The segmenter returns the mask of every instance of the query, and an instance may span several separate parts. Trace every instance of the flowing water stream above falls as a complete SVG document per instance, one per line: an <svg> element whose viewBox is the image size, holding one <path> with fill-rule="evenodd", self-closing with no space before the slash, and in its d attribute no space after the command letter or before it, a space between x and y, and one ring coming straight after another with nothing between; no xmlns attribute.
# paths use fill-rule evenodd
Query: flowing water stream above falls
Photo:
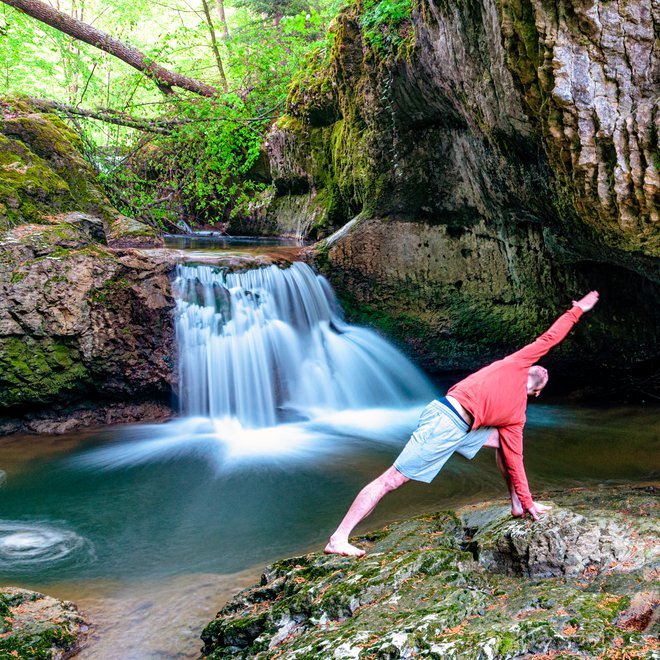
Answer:
<svg viewBox="0 0 660 660"><path fill-rule="evenodd" d="M358 489L390 464L411 433L424 402L442 392L376 333L344 323L329 284L303 263L233 273L219 265L189 263L180 265L174 285L178 301L175 320L179 345L181 416L171 422L103 428L65 437L10 437L0 442L0 467L7 475L0 491L0 584L16 584L75 601L94 625L84 658L197 658L201 628L236 590L258 579L260 569L272 559L321 548ZM658 478L660 411L656 408L594 409L536 404L530 406L525 459L533 491L607 482L642 482ZM433 485L411 484L386 498L363 529L412 514L505 495L491 450L484 449L472 462L453 457Z"/></svg>

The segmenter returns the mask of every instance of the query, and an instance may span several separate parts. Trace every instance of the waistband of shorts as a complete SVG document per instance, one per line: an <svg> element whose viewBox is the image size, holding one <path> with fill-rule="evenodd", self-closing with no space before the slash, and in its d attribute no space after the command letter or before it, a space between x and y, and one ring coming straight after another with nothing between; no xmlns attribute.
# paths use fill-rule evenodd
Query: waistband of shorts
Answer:
<svg viewBox="0 0 660 660"><path fill-rule="evenodd" d="M466 431L470 431L470 425L462 418L458 412L446 397L441 397L438 401L445 409L458 426Z"/></svg>

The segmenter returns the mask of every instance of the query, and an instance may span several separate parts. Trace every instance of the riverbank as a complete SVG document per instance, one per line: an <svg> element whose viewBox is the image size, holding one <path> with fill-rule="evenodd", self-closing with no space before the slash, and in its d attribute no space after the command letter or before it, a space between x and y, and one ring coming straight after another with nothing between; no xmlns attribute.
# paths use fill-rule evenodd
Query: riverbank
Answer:
<svg viewBox="0 0 660 660"><path fill-rule="evenodd" d="M205 658L409 658L413 657L466 658L566 657L649 658L658 653L660 586L658 571L660 545L658 484L641 487L574 489L552 493L553 511L536 522L511 518L508 507L493 502L404 520L357 539L369 552L361 559L313 554L280 561L266 568L259 584L238 594L203 631Z"/></svg>

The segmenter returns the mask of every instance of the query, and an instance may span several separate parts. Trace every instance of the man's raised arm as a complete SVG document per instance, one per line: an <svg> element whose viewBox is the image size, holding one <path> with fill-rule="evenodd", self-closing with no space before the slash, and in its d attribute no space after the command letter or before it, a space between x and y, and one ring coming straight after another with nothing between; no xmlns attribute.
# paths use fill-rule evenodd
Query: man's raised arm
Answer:
<svg viewBox="0 0 660 660"><path fill-rule="evenodd" d="M558 344L564 339L575 323L579 320L583 313L591 310L598 303L599 295L597 291L591 291L579 300L572 302L572 308L559 317L548 330L539 337L535 341L509 356L527 361L530 366L536 362L552 348Z"/></svg>

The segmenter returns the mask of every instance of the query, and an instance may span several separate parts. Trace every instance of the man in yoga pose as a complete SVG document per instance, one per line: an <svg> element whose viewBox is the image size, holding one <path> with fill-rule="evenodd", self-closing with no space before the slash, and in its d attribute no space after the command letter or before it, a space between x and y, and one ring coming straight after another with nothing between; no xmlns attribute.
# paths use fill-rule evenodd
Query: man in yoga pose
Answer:
<svg viewBox="0 0 660 660"><path fill-rule="evenodd" d="M562 341L584 312L591 310L598 301L599 292L593 291L577 301L540 337L520 350L479 370L450 388L445 398L431 402L423 411L417 428L393 465L360 491L326 547L324 552L350 556L362 556L366 552L350 544L348 538L355 526L370 514L384 495L398 488L411 479L428 483L435 477L454 451L470 459L484 446L495 448L497 463L505 479L510 494L513 516L529 515L535 520L550 508L534 502L530 493L523 463L523 431L528 396L537 397L548 382L548 371L535 363L553 347Z"/></svg>

